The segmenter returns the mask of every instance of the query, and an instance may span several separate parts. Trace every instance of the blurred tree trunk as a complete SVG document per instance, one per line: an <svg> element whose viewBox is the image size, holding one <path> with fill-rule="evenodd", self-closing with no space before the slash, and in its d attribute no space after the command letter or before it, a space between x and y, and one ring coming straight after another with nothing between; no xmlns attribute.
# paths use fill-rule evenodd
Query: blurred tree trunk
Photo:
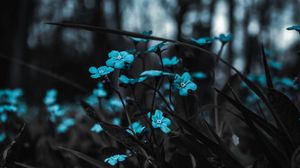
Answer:
<svg viewBox="0 0 300 168"><path fill-rule="evenodd" d="M12 57L13 59L22 60L24 59L25 44L27 35L28 19L28 8L31 3L30 0L25 1L25 0L24 1L20 1L16 7L17 11L16 9L17 14L15 20L15 25L14 27L15 29L13 37L12 46ZM20 84L22 80L22 75L21 66L17 64L13 63L10 68L9 73L10 71L9 82L9 86L13 88L14 87L20 87Z"/></svg>
<svg viewBox="0 0 300 168"><path fill-rule="evenodd" d="M185 0L177 0L178 6L178 11L179 12L175 13L175 17L177 25L177 33L176 38L181 41L182 39L182 26L184 19L184 17L189 7L189 6L191 3Z"/></svg>
<svg viewBox="0 0 300 168"><path fill-rule="evenodd" d="M122 18L121 5L120 0L114 0L115 12L114 10L115 14L116 28L118 29L122 29Z"/></svg>

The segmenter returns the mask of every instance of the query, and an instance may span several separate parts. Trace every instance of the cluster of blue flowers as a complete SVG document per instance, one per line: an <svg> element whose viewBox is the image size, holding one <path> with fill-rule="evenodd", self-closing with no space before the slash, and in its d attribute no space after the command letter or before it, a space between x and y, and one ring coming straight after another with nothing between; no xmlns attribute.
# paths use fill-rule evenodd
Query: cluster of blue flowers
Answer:
<svg viewBox="0 0 300 168"><path fill-rule="evenodd" d="M26 107L25 103L21 101L21 97L23 96L23 92L22 90L18 88L19 89L6 89L0 90L0 124L2 124L6 123L8 119L9 113L14 113L16 116L21 117L26 111ZM6 135L5 130L2 130L3 127L0 127L0 142L2 142L6 139Z"/></svg>
<svg viewBox="0 0 300 168"><path fill-rule="evenodd" d="M108 58L105 62L105 66L96 67L92 66L89 69L90 77L94 79L104 79L109 82L107 75L113 72L117 69L122 70L118 80L122 87L129 85L134 86L138 84L147 84L148 80L154 79L158 81L162 79L169 79L168 88L164 88L170 93L167 99L168 106L174 112L174 107L172 103L173 96L171 96L171 92L176 92L181 96L187 96L191 93L197 91L197 85L194 83L192 78L199 79L203 79L208 76L202 72L196 72L191 75L190 73L185 71L181 75L173 72L181 62L178 56L172 56L170 57L166 56L162 57L161 54L164 50L166 46L166 42L162 42L150 47L144 52L145 54L154 53L160 57L160 63L162 67L161 69L151 69L145 70L137 77L133 77L128 73L124 73L124 70L129 70L135 59L134 55L127 51L119 51L113 50L108 54ZM107 94L102 83L97 86L98 87L88 99L88 103L92 105L99 103L98 107L103 109L112 116L116 116L116 112L120 112L124 110L123 104L119 97L112 96L106 99ZM171 120L164 115L162 110L157 109L153 112L148 112L148 118L152 127L161 131L166 134L171 133ZM143 123L139 121L135 121L125 129L132 136L142 135L148 132L147 126L143 125ZM113 166L120 162L124 161L127 157L127 155L116 154L105 159L104 161ZM220 40L222 43L226 43L231 40L231 35L219 35L221 36L211 39L204 39L207 41L212 42L216 39ZM91 128L91 132L99 133L103 131L103 127L98 123L94 123ZM136 44L142 42L147 42L149 41L141 38L130 38ZM112 121L113 124L120 125L120 117L115 117ZM100 103L99 101L99 98L103 98Z"/></svg>
<svg viewBox="0 0 300 168"><path fill-rule="evenodd" d="M53 123L57 123L58 124L56 128L57 133L66 133L69 129L72 126L76 124L75 119L74 119L70 117L66 117L66 109L61 106L61 105L57 103L57 90L55 89L51 89L49 90L48 90L45 97L44 98L44 103L46 106L49 113L50 119Z"/></svg>
<svg viewBox="0 0 300 168"><path fill-rule="evenodd" d="M101 66L97 68L93 66L89 68L89 72L91 73L91 78L93 78L95 79L103 77L109 74L115 70L113 69L126 69L130 68L130 67L134 61L134 56L126 51L121 51L121 52L114 50L112 50L108 55L109 59L106 62L106 66Z"/></svg>

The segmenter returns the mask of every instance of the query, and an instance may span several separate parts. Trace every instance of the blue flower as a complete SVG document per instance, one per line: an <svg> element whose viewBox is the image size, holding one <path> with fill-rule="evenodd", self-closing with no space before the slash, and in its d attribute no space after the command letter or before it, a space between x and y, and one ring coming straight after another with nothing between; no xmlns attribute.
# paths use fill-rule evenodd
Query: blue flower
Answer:
<svg viewBox="0 0 300 168"><path fill-rule="evenodd" d="M57 130L58 133L64 133L68 131L69 127L73 126L74 124L75 126L75 120L71 118L64 118L66 119L62 119L64 120L58 125Z"/></svg>
<svg viewBox="0 0 300 168"><path fill-rule="evenodd" d="M121 122L121 119L119 118L115 118L112 120L112 124L115 125L120 126Z"/></svg>
<svg viewBox="0 0 300 168"><path fill-rule="evenodd" d="M102 67L97 68L93 66L89 68L89 72L91 73L91 78L92 78L96 79L104 76L114 71L114 69L110 67L104 66L100 66Z"/></svg>
<svg viewBox="0 0 300 168"><path fill-rule="evenodd" d="M128 155L121 154L118 154L111 156L105 159L104 162L106 162L110 164L112 166L116 165L118 162L122 162L126 160L127 156Z"/></svg>
<svg viewBox="0 0 300 168"><path fill-rule="evenodd" d="M288 27L287 30L294 30L300 33L300 26L290 26L292 27Z"/></svg>
<svg viewBox="0 0 300 168"><path fill-rule="evenodd" d="M14 105L1 105L0 108L0 113L7 111L14 112L15 112L19 109Z"/></svg>
<svg viewBox="0 0 300 168"><path fill-rule="evenodd" d="M118 97L114 96L112 96L105 104L104 108L105 108L107 112L112 113L119 112L123 110L123 105L121 101Z"/></svg>
<svg viewBox="0 0 300 168"><path fill-rule="evenodd" d="M110 67L112 67L118 69L123 69L129 66L126 65L130 65L132 64L134 60L134 56L126 51L121 51L121 52L114 50L112 50L108 55L109 59L106 61L106 65Z"/></svg>
<svg viewBox="0 0 300 168"><path fill-rule="evenodd" d="M47 105L50 105L55 103L56 101L57 94L57 90L53 89L49 90L48 90L44 99L44 103Z"/></svg>
<svg viewBox="0 0 300 168"><path fill-rule="evenodd" d="M146 53L156 52L159 50L157 49L163 50L164 45L165 47L166 42L163 42L159 43L148 48L145 52Z"/></svg>
<svg viewBox="0 0 300 168"><path fill-rule="evenodd" d="M294 85L294 81L291 79L287 77L285 77L281 78L281 81L280 81L283 85L289 87L293 88L297 87Z"/></svg>
<svg viewBox="0 0 300 168"><path fill-rule="evenodd" d="M157 109L157 111L156 109L154 115L152 115L152 124L153 128L159 128L165 133L169 133L171 131L169 127L168 129L168 126L171 125L171 120L163 116L163 115L162 111ZM148 114L149 119L151 116L150 111Z"/></svg>
<svg viewBox="0 0 300 168"><path fill-rule="evenodd" d="M147 77L140 77L135 79L131 79L125 76L126 75L121 75L119 78L120 83L126 84L130 84L133 85L137 83L143 82L146 78Z"/></svg>
<svg viewBox="0 0 300 168"><path fill-rule="evenodd" d="M3 132L1 133L0 134L0 142L3 142L6 138L6 134Z"/></svg>
<svg viewBox="0 0 300 168"><path fill-rule="evenodd" d="M52 105L47 108L50 114L50 120L53 122L55 122L57 117L61 117L65 114L65 110L59 105L57 104L53 104L55 105Z"/></svg>
<svg viewBox="0 0 300 168"><path fill-rule="evenodd" d="M175 56L171 58L171 59L166 57L162 59L163 65L166 67L170 67L174 66L179 63L179 59Z"/></svg>
<svg viewBox="0 0 300 168"><path fill-rule="evenodd" d="M152 77L167 76L171 76L174 74L166 72L165 72L158 70L149 70L142 72L140 75L140 76L145 77Z"/></svg>
<svg viewBox="0 0 300 168"><path fill-rule="evenodd" d="M260 100L260 99L255 93L251 92L250 95L247 96L246 101L247 103L251 103L251 104L256 102Z"/></svg>
<svg viewBox="0 0 300 168"><path fill-rule="evenodd" d="M0 123L5 123L7 120L7 114L3 113L0 113Z"/></svg>
<svg viewBox="0 0 300 168"><path fill-rule="evenodd" d="M193 82L191 80L191 75L187 72L186 72L181 76L177 74L176 73L175 79L173 83L173 87L177 90L179 91L179 95L182 96L186 96L188 95L188 91L190 90L195 91L197 89L197 85Z"/></svg>
<svg viewBox="0 0 300 168"><path fill-rule="evenodd" d="M130 37L131 40L136 43L142 42L146 42L145 43L149 41L148 39L134 37ZM151 30L149 31L144 31L142 34L149 36L153 35L152 34L152 31Z"/></svg>
<svg viewBox="0 0 300 168"><path fill-rule="evenodd" d="M128 127L130 128L125 130L132 135L137 134L138 134L142 133L145 129L146 128L139 123L141 122L134 122Z"/></svg>
<svg viewBox="0 0 300 168"><path fill-rule="evenodd" d="M199 39L192 38L192 42L193 41L196 43L201 46L209 44L212 44L214 40L214 38L208 37L203 37L201 38L197 38Z"/></svg>
<svg viewBox="0 0 300 168"><path fill-rule="evenodd" d="M199 79L203 79L207 77L207 75L205 73L201 72L196 72L192 74L193 77Z"/></svg>
<svg viewBox="0 0 300 168"><path fill-rule="evenodd" d="M103 131L103 129L100 124L94 124L90 130L93 132L97 133L101 133L99 132Z"/></svg>
<svg viewBox="0 0 300 168"><path fill-rule="evenodd" d="M106 97L107 95L107 93L103 85L103 83L99 82L98 84L98 88L94 89L93 91L93 95L97 96L98 97Z"/></svg>
<svg viewBox="0 0 300 168"><path fill-rule="evenodd" d="M18 88L19 89L10 89L0 90L0 98L4 99L4 101L6 101L8 103L13 104L17 104L19 97L23 95L23 91L22 90Z"/></svg>
<svg viewBox="0 0 300 168"><path fill-rule="evenodd" d="M89 95L91 96L88 96L85 100L87 103L93 106L97 104L99 100L98 101L98 97L94 95Z"/></svg>
<svg viewBox="0 0 300 168"><path fill-rule="evenodd" d="M232 39L232 34L230 33L226 34L228 35L222 34L221 34L217 37L215 38L218 39L220 42L221 40L221 43L225 44L231 41Z"/></svg>
<svg viewBox="0 0 300 168"><path fill-rule="evenodd" d="M268 64L271 68L277 69L275 70L281 70L283 65L282 64L282 63L274 61L275 60L270 60L269 59Z"/></svg>

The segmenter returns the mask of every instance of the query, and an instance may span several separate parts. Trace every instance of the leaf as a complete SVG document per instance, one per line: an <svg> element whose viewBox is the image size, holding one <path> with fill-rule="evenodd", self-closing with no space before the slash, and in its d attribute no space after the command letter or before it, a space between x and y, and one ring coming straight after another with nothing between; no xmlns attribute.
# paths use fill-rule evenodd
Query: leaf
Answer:
<svg viewBox="0 0 300 168"><path fill-rule="evenodd" d="M111 168L102 161L99 161L92 158L80 152L70 149L59 146L56 148L62 151L68 152L74 155L83 160L84 160L92 165L93 165L99 168Z"/></svg>
<svg viewBox="0 0 300 168"><path fill-rule="evenodd" d="M248 114L252 112L251 111L240 103L226 95L222 92L216 89L217 92L224 97L235 107L243 114L245 123L247 124L257 139L259 143L257 144L265 154L269 161L274 167L278 167L278 166L283 168L289 164L287 155L283 152L278 150L273 144L271 140L268 140L268 139L255 125L251 119Z"/></svg>
<svg viewBox="0 0 300 168"><path fill-rule="evenodd" d="M228 167L235 168L242 168L243 166L235 159L230 151L226 148L224 148L220 145L211 140L204 135L200 132L199 132L192 126L187 122L180 117L173 113L168 111L168 114L174 117L181 125L187 131L197 139L207 145L209 149L211 149L213 153L215 153Z"/></svg>
<svg viewBox="0 0 300 168"><path fill-rule="evenodd" d="M287 129L293 140L293 143L297 145L297 147L300 143L300 123L299 119L300 117L300 113L296 106L295 105L287 96L280 92L276 90L272 89L268 89L267 92L268 97L271 105L274 111L278 114L282 121L284 125Z"/></svg>
<svg viewBox="0 0 300 168"><path fill-rule="evenodd" d="M19 162L15 162L15 165L25 168L36 168Z"/></svg>
<svg viewBox="0 0 300 168"><path fill-rule="evenodd" d="M298 146L298 147L294 152L291 159L291 168L300 168L300 146Z"/></svg>
<svg viewBox="0 0 300 168"><path fill-rule="evenodd" d="M268 88L274 89L272 79L269 67L267 62L267 58L265 52L265 51L263 44L261 48L262 56L262 60L264 67L265 73L265 77L267 82Z"/></svg>
<svg viewBox="0 0 300 168"><path fill-rule="evenodd" d="M242 74L234 67L224 60L222 59L219 60L229 67L238 74L238 76L243 80L241 81L245 82L248 87L261 99L268 108L270 111L272 115L275 120L276 123L279 128L284 134L286 137L287 141L293 149L295 146L293 143L293 141L287 130L287 128L283 125L282 121L277 113L275 112L274 111L267 97L260 87L255 84Z"/></svg>
<svg viewBox="0 0 300 168"><path fill-rule="evenodd" d="M108 124L110 123L105 122L98 117L94 108L92 107L87 103L83 101L81 101L81 104L88 116L97 122L101 125L105 133L106 133L111 137L118 142L119 142L125 146L129 149L134 153L136 154L139 153L144 153L142 154L146 157L148 157L148 155L147 153L153 154L149 149L145 147L146 146L137 140L137 139L122 128L116 125Z"/></svg>
<svg viewBox="0 0 300 168"><path fill-rule="evenodd" d="M216 57L216 54L213 53L209 51L199 47L195 45L193 45L183 42L175 40L164 38L153 36L146 35L141 33L137 33L126 31L114 29L105 28L101 27L88 25L73 23L66 23L50 22L45 23L47 24L59 26L71 28L74 28L84 30L96 32L100 32L113 34L130 36L131 37L135 37L139 38L148 39L152 40L169 42L192 48L197 49L208 54Z"/></svg>
<svg viewBox="0 0 300 168"><path fill-rule="evenodd" d="M207 159L204 154L205 151L208 151L206 146L205 145L200 143L194 138L191 137L193 136L186 134L181 134L183 135L178 135L174 137L173 137L169 140L172 142L176 145L181 147L185 147L185 149L193 155L196 160L196 166L199 166L207 168L213 168L209 161Z"/></svg>

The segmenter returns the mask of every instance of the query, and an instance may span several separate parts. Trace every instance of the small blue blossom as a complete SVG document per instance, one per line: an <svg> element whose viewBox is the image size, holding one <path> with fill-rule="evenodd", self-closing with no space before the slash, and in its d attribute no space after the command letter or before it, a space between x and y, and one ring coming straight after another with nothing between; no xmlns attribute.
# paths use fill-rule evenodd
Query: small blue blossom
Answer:
<svg viewBox="0 0 300 168"><path fill-rule="evenodd" d="M197 89L197 85L193 82L191 80L191 75L187 72L186 72L181 76L177 74L176 73L175 79L173 83L173 87L177 90L179 91L179 95L182 96L186 96L188 95L188 91L190 90L195 91Z"/></svg>
<svg viewBox="0 0 300 168"><path fill-rule="evenodd" d="M107 112L112 113L121 112L123 109L123 105L121 101L118 97L114 96L111 97L111 98L106 101L104 108L105 108Z"/></svg>
<svg viewBox="0 0 300 168"><path fill-rule="evenodd" d="M131 40L136 43L142 42L146 42L145 43L149 41L148 39L134 37L130 37ZM152 31L151 30L149 31L144 31L142 34L149 36L153 35L152 34Z"/></svg>
<svg viewBox="0 0 300 168"><path fill-rule="evenodd" d="M98 87L97 88L93 90L93 95L95 95L97 97L106 97L107 95L107 93L104 87L103 83L99 82L98 85Z"/></svg>
<svg viewBox="0 0 300 168"><path fill-rule="evenodd" d="M171 120L163 116L163 115L162 111L157 109L157 111L156 109L154 115L152 115L152 124L153 128L160 128L162 132L167 133L169 133L171 131L169 127L168 129L168 126L171 125ZM151 116L150 111L148 114L149 119Z"/></svg>
<svg viewBox="0 0 300 168"><path fill-rule="evenodd" d="M287 77L283 77L282 79L281 77L281 83L286 86L289 87L294 88L295 87L294 82L293 80Z"/></svg>
<svg viewBox="0 0 300 168"><path fill-rule="evenodd" d="M215 38L218 39L221 43L225 44L231 41L232 39L232 34L230 33L226 34L228 35L222 34L221 34L217 37Z"/></svg>
<svg viewBox="0 0 300 168"><path fill-rule="evenodd" d="M299 34L300 32L300 26L290 26L292 27L288 27L287 30L294 30L298 32Z"/></svg>
<svg viewBox="0 0 300 168"><path fill-rule="evenodd" d="M120 126L121 122L121 119L119 118L115 118L112 120L112 124L115 125Z"/></svg>
<svg viewBox="0 0 300 168"><path fill-rule="evenodd" d="M55 122L57 117L61 117L65 114L65 110L59 105L57 104L53 104L55 105L52 105L47 108L50 114L50 120L53 122Z"/></svg>
<svg viewBox="0 0 300 168"><path fill-rule="evenodd" d="M56 128L58 133L64 133L68 131L69 127L73 126L74 124L75 126L75 120L71 118L64 118L66 119L62 119L64 120L59 124L57 128Z"/></svg>
<svg viewBox="0 0 300 168"><path fill-rule="evenodd" d="M174 74L166 72L165 72L158 70L148 70L143 72L139 75L142 77L152 77L167 76L171 76Z"/></svg>
<svg viewBox="0 0 300 168"><path fill-rule="evenodd" d="M134 60L134 56L126 51L121 51L121 52L114 50L112 50L108 55L109 59L106 61L106 65L110 67L112 67L118 69L123 69L127 67L132 64Z"/></svg>
<svg viewBox="0 0 300 168"><path fill-rule="evenodd" d="M270 60L269 59L268 64L271 68L273 68L277 70L281 70L283 66L282 63L272 60Z"/></svg>
<svg viewBox="0 0 300 168"><path fill-rule="evenodd" d="M196 72L192 74L192 77L198 79L203 79L207 77L207 75L205 73L201 72Z"/></svg>
<svg viewBox="0 0 300 168"><path fill-rule="evenodd" d="M7 102L5 103L13 104L17 104L19 98L23 95L23 91L22 90L18 88L19 89L8 89L0 90L0 99L3 99L1 100Z"/></svg>
<svg viewBox="0 0 300 168"><path fill-rule="evenodd" d="M85 100L87 103L93 106L97 104L99 100L98 101L98 97L94 95L89 95L91 96L88 96Z"/></svg>
<svg viewBox="0 0 300 168"><path fill-rule="evenodd" d="M154 53L158 51L158 49L163 50L163 48L166 44L166 42L161 42L148 48L146 52L145 50L145 53L149 53L154 52Z"/></svg>
<svg viewBox="0 0 300 168"><path fill-rule="evenodd" d="M55 103L56 101L57 94L57 90L53 89L49 89L51 90L48 90L44 99L44 103L47 105L50 105Z"/></svg>
<svg viewBox="0 0 300 168"><path fill-rule="evenodd" d="M6 113L0 113L0 123L5 123L7 121L7 117L8 118Z"/></svg>
<svg viewBox="0 0 300 168"><path fill-rule="evenodd" d="M122 162L126 160L127 156L128 155L121 154L118 154L111 156L105 159L104 162L106 162L110 164L112 166L116 165L118 162Z"/></svg>
<svg viewBox="0 0 300 168"><path fill-rule="evenodd" d="M90 130L93 132L97 133L101 133L99 132L103 131L103 129L100 124L94 124Z"/></svg>
<svg viewBox="0 0 300 168"><path fill-rule="evenodd" d="M260 99L256 94L251 92L250 95L247 96L246 101L246 102L251 104L256 102L260 100Z"/></svg>
<svg viewBox="0 0 300 168"><path fill-rule="evenodd" d="M0 108L0 113L7 111L14 112L15 112L19 109L14 105L1 105Z"/></svg>
<svg viewBox="0 0 300 168"><path fill-rule="evenodd" d="M199 45L202 46L209 44L212 44L214 40L214 38L208 37L203 37L201 38L197 38L199 39L192 38L192 42L193 41Z"/></svg>
<svg viewBox="0 0 300 168"><path fill-rule="evenodd" d="M6 134L3 132L1 132L0 135L0 142L3 142L6 138Z"/></svg>
<svg viewBox="0 0 300 168"><path fill-rule="evenodd" d="M133 85L137 83L143 82L146 78L147 77L140 77L135 79L129 78L124 75L121 75L119 78L120 83L125 84L129 84Z"/></svg>
<svg viewBox="0 0 300 168"><path fill-rule="evenodd" d="M171 67L177 65L179 63L179 59L175 56L171 58L168 58L166 57L162 59L163 65L166 67Z"/></svg>
<svg viewBox="0 0 300 168"><path fill-rule="evenodd" d="M93 66L89 68L89 73L90 71L91 75L90 77L96 79L104 76L114 71L114 69L110 67L104 66L100 66L102 67L97 68Z"/></svg>
<svg viewBox="0 0 300 168"><path fill-rule="evenodd" d="M136 134L140 134L144 131L146 127L143 126L139 123L141 122L134 122L128 127L130 128L125 130L132 135Z"/></svg>

